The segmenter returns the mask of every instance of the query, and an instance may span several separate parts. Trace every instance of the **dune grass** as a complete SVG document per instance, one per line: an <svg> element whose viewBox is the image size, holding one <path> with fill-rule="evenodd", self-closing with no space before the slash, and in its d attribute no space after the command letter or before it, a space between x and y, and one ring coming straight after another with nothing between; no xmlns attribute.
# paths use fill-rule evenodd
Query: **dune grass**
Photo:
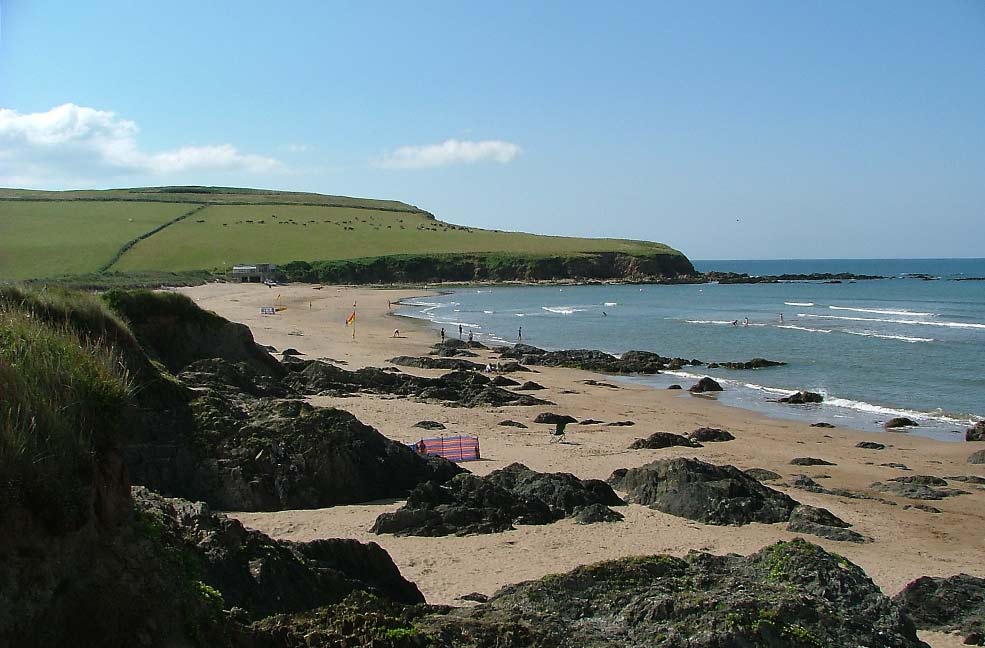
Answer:
<svg viewBox="0 0 985 648"><path fill-rule="evenodd" d="M127 337L126 328L94 296L57 291L47 294L8 288L0 292L0 511L17 505L30 510L52 531L66 531L79 527L90 515L96 452L117 443L122 433L124 414L130 398L129 376L110 346L97 332L114 330L117 337Z"/></svg>

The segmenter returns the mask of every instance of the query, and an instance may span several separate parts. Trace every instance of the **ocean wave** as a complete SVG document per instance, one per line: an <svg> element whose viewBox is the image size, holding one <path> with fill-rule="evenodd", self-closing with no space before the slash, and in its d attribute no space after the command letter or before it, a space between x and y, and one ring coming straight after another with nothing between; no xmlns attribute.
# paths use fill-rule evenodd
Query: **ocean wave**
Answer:
<svg viewBox="0 0 985 648"><path fill-rule="evenodd" d="M896 335L882 334L871 331L860 331L846 330L842 332L849 334L867 337L873 337L883 339L898 340L912 343L929 342L933 342L934 338L926 338Z"/></svg>
<svg viewBox="0 0 985 648"><path fill-rule="evenodd" d="M785 305L794 306L807 307L811 307L815 305L814 302L784 302Z"/></svg>
<svg viewBox="0 0 985 648"><path fill-rule="evenodd" d="M862 401L826 396L824 401L826 405L881 415L888 418L899 417L907 417L915 420L934 421L959 426L968 426L974 424L974 418L946 413L940 410L932 412L886 407Z"/></svg>
<svg viewBox="0 0 985 648"><path fill-rule="evenodd" d="M851 321L870 322L903 324L908 325L917 325L973 329L985 329L985 324L979 323L949 322L882 318L870 318L843 316L823 315L798 313L798 317Z"/></svg>
<svg viewBox="0 0 985 648"><path fill-rule="evenodd" d="M440 320L434 319L436 320L432 320L435 324L451 326L461 326L463 327L477 330L481 330L481 325L473 323L454 321L450 321Z"/></svg>
<svg viewBox="0 0 985 648"><path fill-rule="evenodd" d="M833 310L848 311L866 313L889 315L911 316L920 317L933 317L938 315L931 312L919 312L902 309L898 310L869 308L862 308L846 307L830 305L828 308Z"/></svg>
<svg viewBox="0 0 985 648"><path fill-rule="evenodd" d="M833 332L829 329L821 329L805 327L794 325L777 325L776 328L785 329L796 330L808 332L823 333L825 334Z"/></svg>
<svg viewBox="0 0 985 648"><path fill-rule="evenodd" d="M708 320L685 320L686 323L695 324L704 324L727 325L732 325L734 321Z"/></svg>
<svg viewBox="0 0 985 648"><path fill-rule="evenodd" d="M542 310L558 314L566 315L570 315L576 312L584 312L585 309L571 307L569 306L561 306L555 307L541 306Z"/></svg>
<svg viewBox="0 0 985 648"><path fill-rule="evenodd" d="M618 305L618 303L616 302L604 302L604 306L609 306L609 307Z"/></svg>
<svg viewBox="0 0 985 648"><path fill-rule="evenodd" d="M494 314L495 311L491 310L483 310L483 313L486 314Z"/></svg>

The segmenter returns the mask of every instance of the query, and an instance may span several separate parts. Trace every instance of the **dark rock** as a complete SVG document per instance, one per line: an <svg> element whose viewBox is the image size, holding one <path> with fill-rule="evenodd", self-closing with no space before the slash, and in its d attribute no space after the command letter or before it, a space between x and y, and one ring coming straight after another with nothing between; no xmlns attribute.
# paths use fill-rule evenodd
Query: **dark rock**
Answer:
<svg viewBox="0 0 985 648"><path fill-rule="evenodd" d="M629 447L629 449L658 449L676 446L681 446L693 448L702 447L700 443L683 436L666 432L655 432L645 439L636 439Z"/></svg>
<svg viewBox="0 0 985 648"><path fill-rule="evenodd" d="M724 391L720 384L710 377L702 377L698 382L689 389L690 392L695 393L715 392Z"/></svg>
<svg viewBox="0 0 985 648"><path fill-rule="evenodd" d="M527 367L520 364L516 362L502 362L497 365L497 370L501 372L511 373L514 372L530 372L531 370Z"/></svg>
<svg viewBox="0 0 985 648"><path fill-rule="evenodd" d="M864 441L857 443L855 447L864 449L877 450L881 450L885 449L885 445L880 443Z"/></svg>
<svg viewBox="0 0 985 648"><path fill-rule="evenodd" d="M906 465L901 463L895 462L889 462L885 463L881 463L879 466L884 467L895 468L901 470L909 471L911 469Z"/></svg>
<svg viewBox="0 0 985 648"><path fill-rule="evenodd" d="M811 457L799 457L791 460L790 465L811 466L815 466L822 465L827 466L838 465L836 464L822 459Z"/></svg>
<svg viewBox="0 0 985 648"><path fill-rule="evenodd" d="M498 423L499 426L503 426L521 428L526 429L528 426L520 422L512 420L503 420Z"/></svg>
<svg viewBox="0 0 985 648"><path fill-rule="evenodd" d="M979 450L968 457L967 463L976 465L985 464L985 450Z"/></svg>
<svg viewBox="0 0 985 648"><path fill-rule="evenodd" d="M943 513L940 509L929 505L923 504L917 504L911 505L910 504L903 506L904 510L910 509L914 509L936 514Z"/></svg>
<svg viewBox="0 0 985 648"><path fill-rule="evenodd" d="M519 344L511 349L503 349L500 354L503 358L514 358L528 365L532 365L575 368L590 371L613 373L630 373L653 374L668 366L672 360L651 352L641 351L628 351L619 357L599 351L579 349L574 350L546 351L527 345Z"/></svg>
<svg viewBox="0 0 985 648"><path fill-rule="evenodd" d="M547 424L562 424L577 423L577 419L567 415L562 415L554 413L541 413L534 419L534 423Z"/></svg>
<svg viewBox="0 0 985 648"><path fill-rule="evenodd" d="M581 382L586 385L602 387L612 389L620 389L620 387L616 385L606 382L599 381L592 379L587 380L582 380Z"/></svg>
<svg viewBox="0 0 985 648"><path fill-rule="evenodd" d="M811 427L820 428L835 428L836 426L832 424L825 422L818 422L810 425Z"/></svg>
<svg viewBox="0 0 985 648"><path fill-rule="evenodd" d="M575 510L574 515L575 523L583 525L597 523L622 521L625 517L620 513L615 511L605 505L596 503L581 507Z"/></svg>
<svg viewBox="0 0 985 648"><path fill-rule="evenodd" d="M428 369L440 369L462 371L482 371L486 366L471 361L454 358L422 356L423 357L399 356L389 360L390 363L399 366L404 366Z"/></svg>
<svg viewBox="0 0 985 648"><path fill-rule="evenodd" d="M517 387L517 391L526 391L541 390L545 389L545 387L535 382L531 381L528 381Z"/></svg>
<svg viewBox="0 0 985 648"><path fill-rule="evenodd" d="M765 368L779 366L783 366L787 364L786 362L769 360L762 358L755 358L744 362L731 362L711 363L716 366L728 369L739 370L747 370Z"/></svg>
<svg viewBox="0 0 985 648"><path fill-rule="evenodd" d="M681 390L683 389L681 385L677 384L672 384L667 387L668 390Z"/></svg>
<svg viewBox="0 0 985 648"><path fill-rule="evenodd" d="M516 386L521 384L517 381L501 375L497 375L492 379L491 384L495 386L502 387L507 387Z"/></svg>
<svg viewBox="0 0 985 648"><path fill-rule="evenodd" d="M254 396L283 397L296 394L294 391L275 378L257 372L245 362L233 363L221 358L211 358L190 362L178 376L184 384L190 387L206 388L229 393L236 393L240 392Z"/></svg>
<svg viewBox="0 0 985 648"><path fill-rule="evenodd" d="M484 603L489 600L489 596L478 592L473 592L457 597L459 601L460 600L480 603Z"/></svg>
<svg viewBox="0 0 985 648"><path fill-rule="evenodd" d="M422 484L412 491L406 504L395 512L379 515L371 530L376 534L390 533L401 535L434 536L491 533L512 529L514 524L547 524L574 514L575 510L592 504L617 505L623 503L607 484L599 480L581 480L567 473L537 473L520 464L512 464L483 478L470 475L460 475L443 485L432 483Z"/></svg>
<svg viewBox="0 0 985 648"><path fill-rule="evenodd" d="M944 478L950 481L955 481L974 484L979 485L985 485L985 477L983 477L972 475L961 475L959 476L948 476Z"/></svg>
<svg viewBox="0 0 985 648"><path fill-rule="evenodd" d="M294 348L287 348L280 353L284 356L300 356L304 354Z"/></svg>
<svg viewBox="0 0 985 648"><path fill-rule="evenodd" d="M895 417L885 422L882 426L886 429L891 429L907 427L915 427L919 425L916 422L906 417Z"/></svg>
<svg viewBox="0 0 985 648"><path fill-rule="evenodd" d="M823 402L823 396L819 393L807 391L799 391L792 394L778 399L779 402L790 404L810 404Z"/></svg>
<svg viewBox="0 0 985 648"><path fill-rule="evenodd" d="M607 481L615 488L627 492L631 501L671 514L709 524L723 525L755 522L770 523L786 521L797 503L788 496L765 486L733 466L717 466L687 457L656 461L638 468L616 470Z"/></svg>
<svg viewBox="0 0 985 648"><path fill-rule="evenodd" d="M758 468L745 469L745 473L760 482L767 481L773 481L781 478L783 476L778 473L766 469Z"/></svg>
<svg viewBox="0 0 985 648"><path fill-rule="evenodd" d="M957 632L965 637L965 644L976 645L985 645L981 639L985 636L985 579L964 574L959 574L948 578L922 577L910 583L893 599L908 617L912 619L917 628L942 632Z"/></svg>
<svg viewBox="0 0 985 648"><path fill-rule="evenodd" d="M439 422L430 420L424 420L416 423L411 427L426 429L427 430L442 430L447 429L445 425Z"/></svg>
<svg viewBox="0 0 985 648"><path fill-rule="evenodd" d="M874 490L894 494L911 499L922 500L940 500L945 498L965 494L969 492L947 487L947 481L937 477L922 475L910 475L891 479L886 483L877 482L870 485Z"/></svg>
<svg viewBox="0 0 985 648"><path fill-rule="evenodd" d="M608 427L625 427L634 426L636 422L629 420L623 420L621 421L617 421L611 422L604 424Z"/></svg>
<svg viewBox="0 0 985 648"><path fill-rule="evenodd" d="M848 529L850 525L839 518L826 509L800 505L795 508L791 514L787 530L796 533L805 533L833 540L860 543L867 542L863 535Z"/></svg>
<svg viewBox="0 0 985 648"><path fill-rule="evenodd" d="M985 441L985 420L977 422L966 430L965 435L966 441Z"/></svg>
<svg viewBox="0 0 985 648"><path fill-rule="evenodd" d="M579 425L585 425L583 426L592 425L598 425L604 422L599 420L589 418L588 419L584 419L578 422Z"/></svg>
<svg viewBox="0 0 985 648"><path fill-rule="evenodd" d="M700 443L711 442L722 442L734 440L735 438L731 433L723 429L702 427L691 432L688 436L693 440Z"/></svg>
<svg viewBox="0 0 985 648"><path fill-rule="evenodd" d="M867 646L871 648L927 648L917 637L913 624L854 563L802 540L773 544L748 557L711 555L694 551L682 559L664 555L626 558L576 568L571 572L508 586L493 595L487 603L439 617L428 617L429 633L442 637L447 645L467 645L482 648L617 646L712 648L767 646L774 648L806 648L810 646Z"/></svg>

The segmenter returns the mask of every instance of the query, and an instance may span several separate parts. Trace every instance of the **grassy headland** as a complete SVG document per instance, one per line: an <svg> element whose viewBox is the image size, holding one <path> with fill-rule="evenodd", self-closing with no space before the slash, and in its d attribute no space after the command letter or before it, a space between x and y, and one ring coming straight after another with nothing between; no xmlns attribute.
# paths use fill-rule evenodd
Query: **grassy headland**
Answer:
<svg viewBox="0 0 985 648"><path fill-rule="evenodd" d="M477 269L469 276L426 277L445 280L498 279L544 279L597 276L599 265L593 254L650 259L642 264L622 263L612 267L619 271L646 266L660 276L693 273L690 262L680 252L660 243L619 239L586 239L478 229L442 222L426 211L405 203L303 193L207 187L165 187L98 191L45 192L0 188L0 279L13 280L118 273L138 281L146 273L223 271L234 264L264 262L284 265L297 260L328 269L340 261L350 261L348 268L365 267L372 258L378 269L407 263L382 260L397 255L413 255L440 271L453 256ZM383 281L400 279L376 272L325 272L324 278L348 276L355 280ZM404 271L402 277L415 278L415 273ZM618 278L622 275L605 274L599 278ZM573 274L585 268L587 275ZM500 272L507 264L514 269Z"/></svg>

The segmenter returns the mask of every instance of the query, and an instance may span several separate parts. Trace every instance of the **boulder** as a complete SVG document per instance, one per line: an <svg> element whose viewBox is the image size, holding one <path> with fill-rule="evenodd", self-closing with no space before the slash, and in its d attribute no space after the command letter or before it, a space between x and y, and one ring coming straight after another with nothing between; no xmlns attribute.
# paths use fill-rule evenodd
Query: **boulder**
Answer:
<svg viewBox="0 0 985 648"><path fill-rule="evenodd" d="M442 430L447 429L445 425L439 422L430 420L423 420L414 424L412 427L425 429L428 430Z"/></svg>
<svg viewBox="0 0 985 648"><path fill-rule="evenodd" d="M955 481L974 484L979 485L985 485L985 477L982 477L974 475L960 475L958 476L949 476L945 478L949 481Z"/></svg>
<svg viewBox="0 0 985 648"><path fill-rule="evenodd" d="M778 399L778 402L790 404L808 404L821 403L823 400L823 396L819 393L807 391L799 391L792 394Z"/></svg>
<svg viewBox="0 0 985 648"><path fill-rule="evenodd" d="M700 443L711 442L722 442L734 440L735 438L731 433L723 429L703 427L691 432L688 436L693 440Z"/></svg>
<svg viewBox="0 0 985 648"><path fill-rule="evenodd" d="M545 387L535 382L531 381L528 381L517 387L517 391L528 391L541 390L545 389Z"/></svg>
<svg viewBox="0 0 985 648"><path fill-rule="evenodd" d="M520 464L512 464L483 478L470 475L460 475L443 485L432 483L422 484L412 491L406 504L395 512L379 515L371 530L375 533L425 536L462 535L492 533L512 529L514 524L546 524L575 514L576 510L594 504L609 506L623 503L607 484L599 480L581 480L567 473L537 473Z"/></svg>
<svg viewBox="0 0 985 648"><path fill-rule="evenodd" d="M977 422L966 430L965 435L966 441L985 441L985 420Z"/></svg>
<svg viewBox="0 0 985 648"><path fill-rule="evenodd" d="M718 392L723 391L723 389L719 383L710 377L702 377L699 381L688 390L693 393Z"/></svg>
<svg viewBox="0 0 985 648"><path fill-rule="evenodd" d="M507 419L499 422L498 425L501 426L512 427L526 429L528 426L520 422L512 420Z"/></svg>
<svg viewBox="0 0 985 648"><path fill-rule="evenodd" d="M782 475L773 471L761 468L751 468L744 470L745 473L760 482L767 481L774 481L782 478Z"/></svg>
<svg viewBox="0 0 985 648"><path fill-rule="evenodd" d="M655 432L645 439L636 439L629 447L629 449L659 449L668 447L679 446L694 448L702 447L701 444L687 437L667 432Z"/></svg>
<svg viewBox="0 0 985 648"><path fill-rule="evenodd" d="M677 384L672 384L667 387L668 390L681 390L683 389L681 385Z"/></svg>
<svg viewBox="0 0 985 648"><path fill-rule="evenodd" d="M390 363L399 366L413 367L427 369L440 369L462 371L482 371L486 366L474 362L457 358L424 356L420 357L404 356L399 356L389 360Z"/></svg>
<svg viewBox="0 0 985 648"><path fill-rule="evenodd" d="M976 465L985 464L985 450L980 450L970 455L967 459L967 463Z"/></svg>
<svg viewBox="0 0 985 648"><path fill-rule="evenodd" d="M441 637L446 645L467 645L479 648L519 648L523 646L624 646L710 648L757 646L803 648L814 646L867 646L871 648L924 648L912 623L856 564L801 539L770 545L747 557L692 552L682 558L665 555L630 557L579 567L570 572L504 587L483 604L440 616L432 616L422 623L430 634Z"/></svg>
<svg viewBox="0 0 985 648"><path fill-rule="evenodd" d="M502 387L507 387L516 386L521 384L517 381L501 375L497 375L491 380L491 384L495 386Z"/></svg>
<svg viewBox="0 0 985 648"><path fill-rule="evenodd" d="M918 426L918 423L906 417L896 417L888 420L882 426L886 429L894 429L908 427L914 427Z"/></svg>
<svg viewBox="0 0 985 648"><path fill-rule="evenodd" d="M634 426L636 422L629 420L623 420L611 422L604 424L608 427L625 427Z"/></svg>
<svg viewBox="0 0 985 648"><path fill-rule="evenodd" d="M594 419L588 418L582 420L578 422L578 425L588 426L589 425L597 425L602 424L605 422Z"/></svg>
<svg viewBox="0 0 985 648"><path fill-rule="evenodd" d="M587 506L577 508L574 513L574 517L575 523L583 525L597 523L622 521L624 517L622 514L602 504L591 504Z"/></svg>
<svg viewBox="0 0 985 648"><path fill-rule="evenodd" d="M833 540L860 543L866 542L866 538L860 534L849 529L850 525L839 518L826 509L800 505L795 508L791 514L788 525L786 530L797 533L806 533Z"/></svg>
<svg viewBox="0 0 985 648"><path fill-rule="evenodd" d="M825 422L818 422L810 425L811 427L820 428L835 428L836 426L832 424Z"/></svg>
<svg viewBox="0 0 985 648"><path fill-rule="evenodd" d="M827 466L838 465L836 464L819 458L809 457L799 457L791 460L790 465L811 466L818 466L820 465Z"/></svg>
<svg viewBox="0 0 985 648"><path fill-rule="evenodd" d="M875 490L893 494L910 499L923 500L940 500L945 498L969 493L965 491L948 487L945 480L937 477L924 475L910 475L887 480L888 483L876 482L870 486Z"/></svg>
<svg viewBox="0 0 985 648"><path fill-rule="evenodd" d="M886 447L883 443L864 441L856 444L856 448L875 450L882 450Z"/></svg>
<svg viewBox="0 0 985 648"><path fill-rule="evenodd" d="M769 360L762 358L755 358L744 362L730 362L712 363L707 366L711 367L713 365L727 369L740 370L748 370L772 367L779 366L783 366L787 364L786 362Z"/></svg>
<svg viewBox="0 0 985 648"><path fill-rule="evenodd" d="M888 462L886 463L880 463L879 466L884 467L895 468L900 470L909 471L910 469L908 466L902 463L894 462Z"/></svg>
<svg viewBox="0 0 985 648"><path fill-rule="evenodd" d="M656 461L638 468L617 470L608 479L611 486L628 494L629 501L651 507L663 512L708 524L723 525L757 522L768 523L787 521L797 503L788 496L765 486L733 466L717 466L687 457Z"/></svg>
<svg viewBox="0 0 985 648"><path fill-rule="evenodd" d="M921 577L910 583L893 599L919 629L941 632L956 632L965 638L965 644L985 645L985 591L985 579L965 574L959 574L948 578L932 577Z"/></svg>

